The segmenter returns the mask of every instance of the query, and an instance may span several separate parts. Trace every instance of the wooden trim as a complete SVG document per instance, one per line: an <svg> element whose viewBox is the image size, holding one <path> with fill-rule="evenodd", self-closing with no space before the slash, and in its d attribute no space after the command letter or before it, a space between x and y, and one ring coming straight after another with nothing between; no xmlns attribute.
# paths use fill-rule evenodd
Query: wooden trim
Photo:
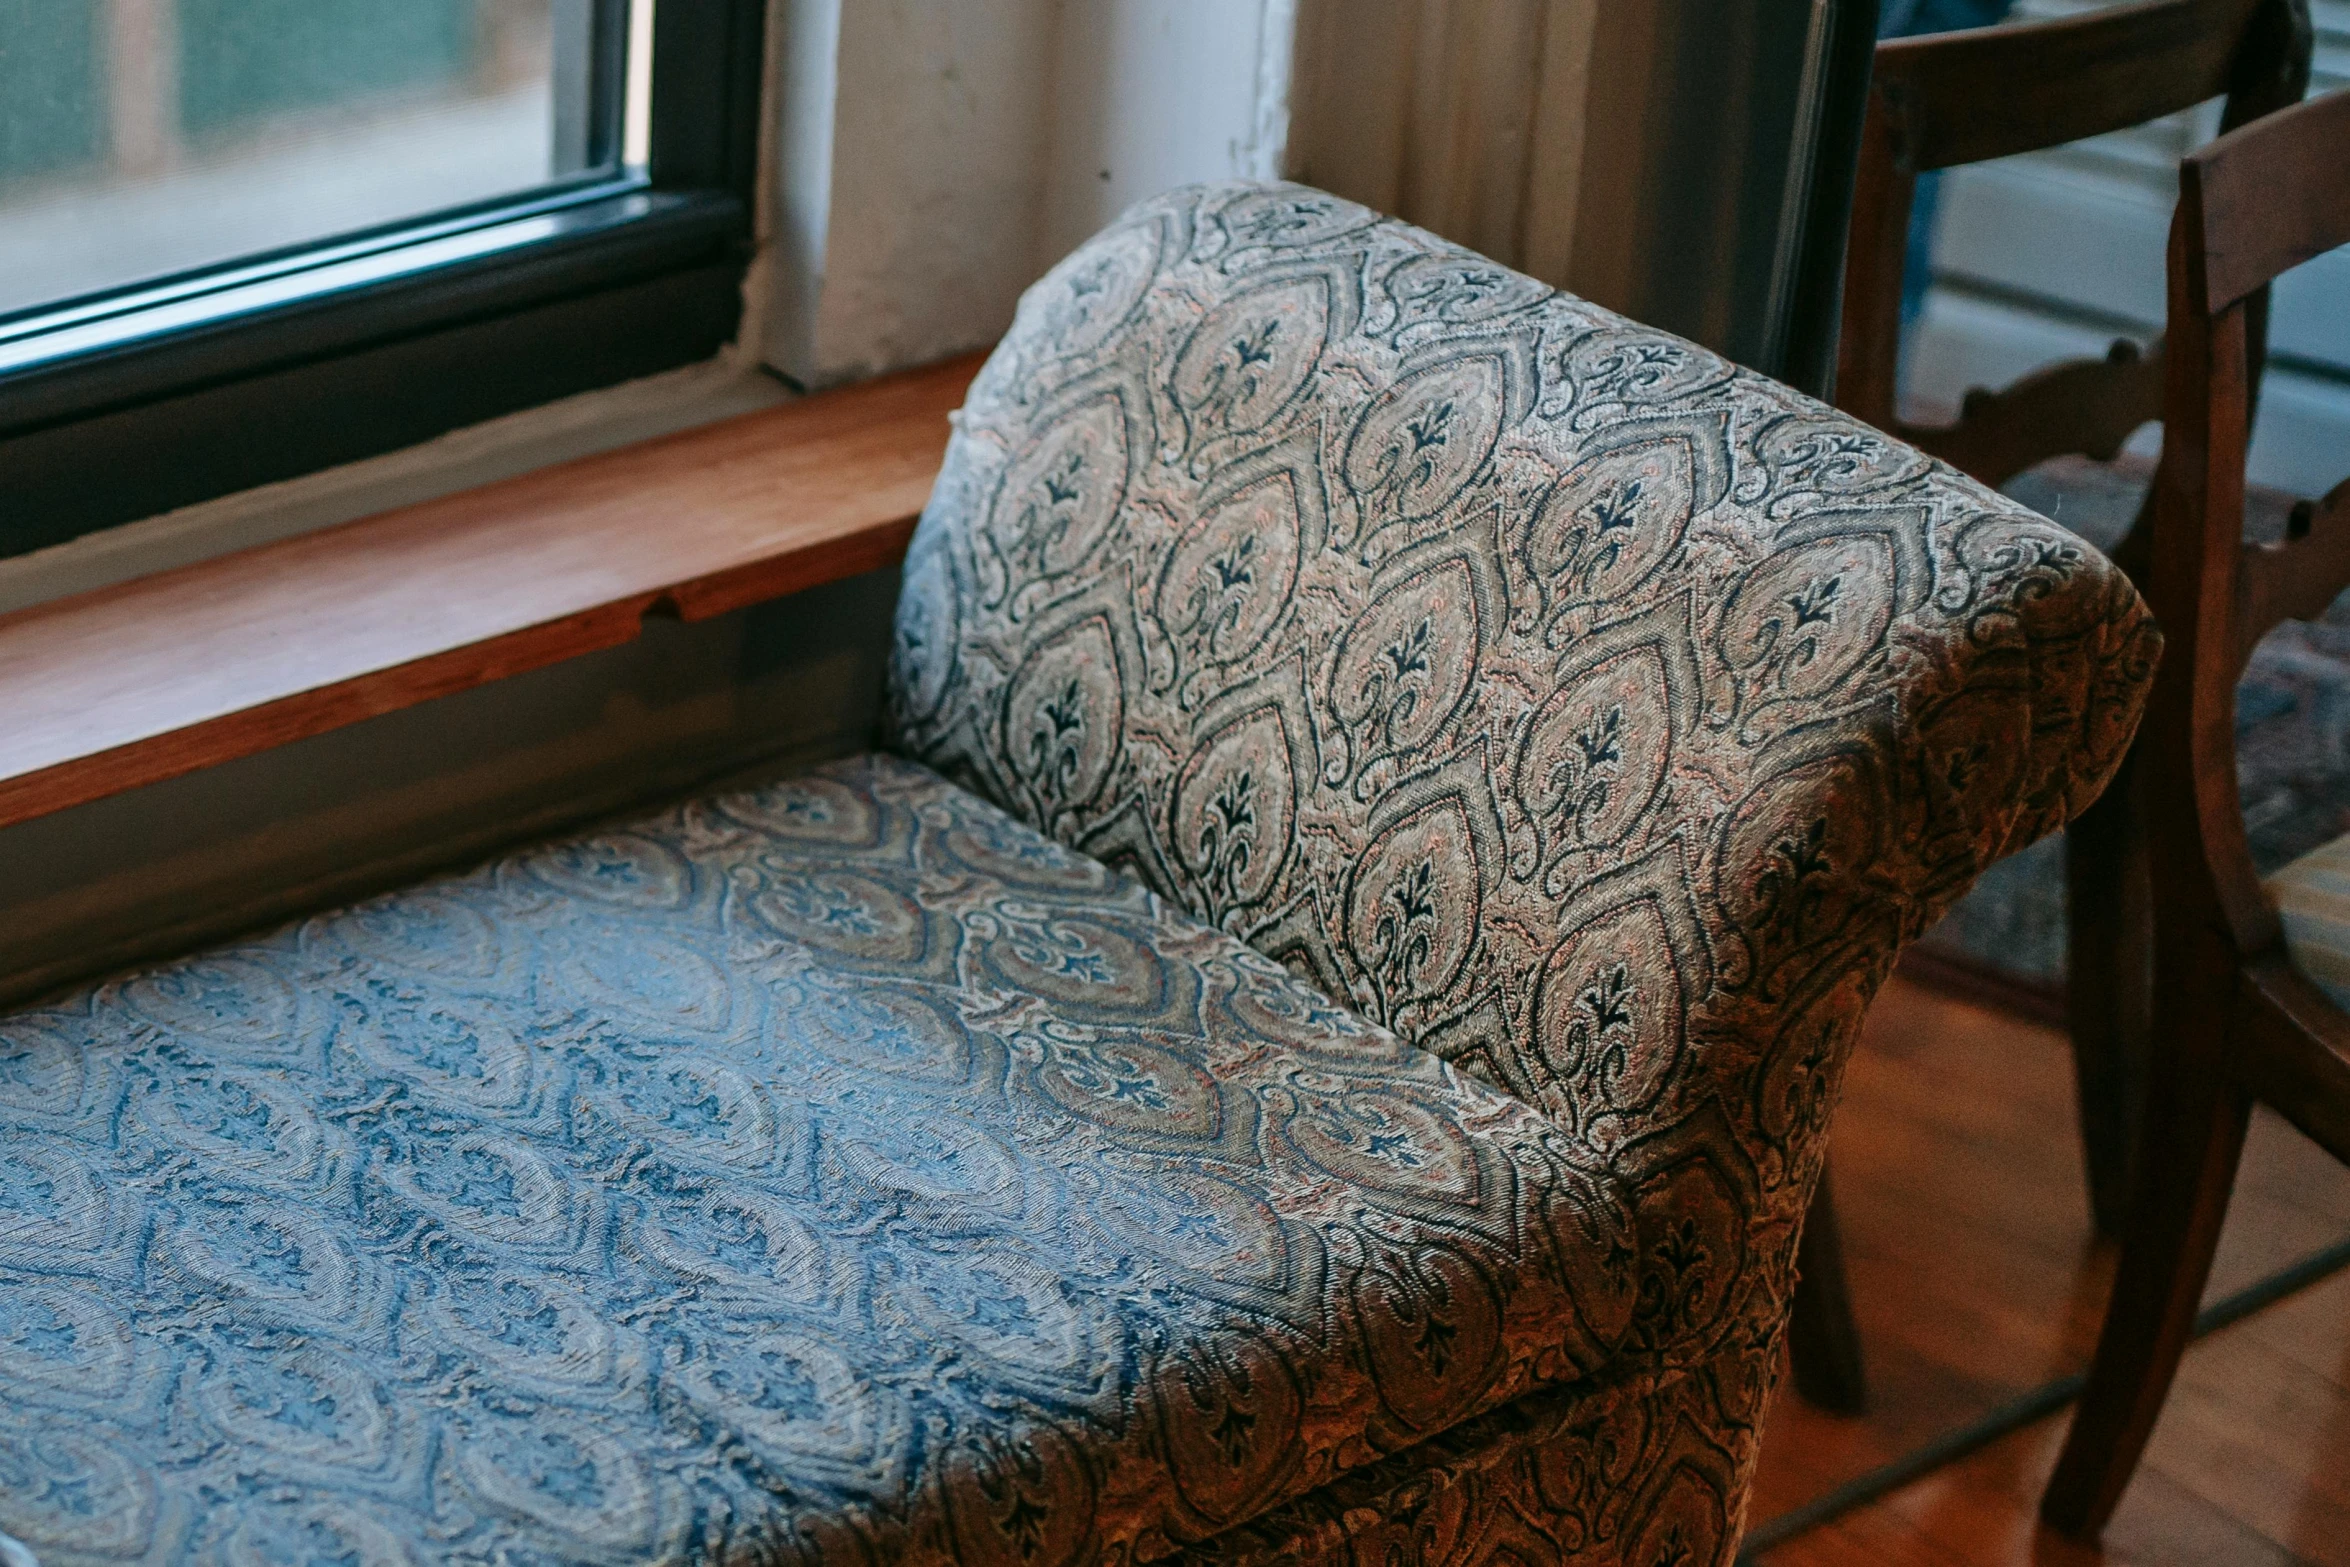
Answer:
<svg viewBox="0 0 2350 1567"><path fill-rule="evenodd" d="M885 566L901 557L939 466L948 426L979 361L968 356L2 617L0 621L0 828L633 639L652 613L698 620Z"/></svg>
<svg viewBox="0 0 2350 1567"><path fill-rule="evenodd" d="M2063 982L2016 974L1976 959L1933 947L1913 945L1901 954L1896 967L1900 978L1980 1007L2053 1028L2066 1027L2067 1007Z"/></svg>
<svg viewBox="0 0 2350 1567"><path fill-rule="evenodd" d="M1900 147L1906 169L1921 172L2031 151L2134 125L2228 91L2241 38L2257 9L2276 0L2142 0L2085 14L1884 42L1875 53L1877 82L1905 101Z"/></svg>
<svg viewBox="0 0 2350 1567"><path fill-rule="evenodd" d="M2350 92L2335 91L2301 102L2307 67L2276 91L2284 105L2264 117L2235 120L2222 136L2182 160L2181 187L2193 186L2197 212L2198 307L2213 315L2295 267L2350 241Z"/></svg>

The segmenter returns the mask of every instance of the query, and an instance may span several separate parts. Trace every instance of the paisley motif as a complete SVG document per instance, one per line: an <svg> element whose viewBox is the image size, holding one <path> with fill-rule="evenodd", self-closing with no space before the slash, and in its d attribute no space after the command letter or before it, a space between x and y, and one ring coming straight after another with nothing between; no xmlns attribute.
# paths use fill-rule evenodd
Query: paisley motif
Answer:
<svg viewBox="0 0 2350 1567"><path fill-rule="evenodd" d="M226 1193L203 1207L192 1201L162 1214L162 1245L195 1285L250 1302L270 1317L321 1327L345 1327L358 1318L367 1296L362 1267L344 1239L307 1211L290 1203L248 1200Z"/></svg>
<svg viewBox="0 0 2350 1567"><path fill-rule="evenodd" d="M1175 780L1169 805L1177 860L1201 887L1203 908L1212 919L1261 900L1274 883L1291 850L1297 812L1297 785L1290 738L1279 706L1267 705L1235 716L1207 735Z"/></svg>
<svg viewBox="0 0 2350 1567"><path fill-rule="evenodd" d="M1541 591L1547 614L1581 602L1623 607L1680 543L1696 508L1694 458L1688 439L1665 438L1608 451L1584 462L1560 481L1531 516L1521 548L1525 569Z"/></svg>
<svg viewBox="0 0 2350 1567"><path fill-rule="evenodd" d="M1225 242L1221 265L1228 272L1263 252L1325 251L1337 240L1367 228L1379 220L1366 209L1315 190L1297 186L1239 187L1223 194L1228 198L1215 210L1213 220Z"/></svg>
<svg viewBox="0 0 2350 1567"><path fill-rule="evenodd" d="M1780 969L1837 942L1864 901L1856 885L1880 859L1884 821L1878 813L1859 804L1883 795L1866 756L1832 751L1825 756L1795 759L1784 774L1808 785L1801 793L1759 792L1738 804L1724 830L1717 897L1730 925L1744 936L1758 975L1767 980Z"/></svg>
<svg viewBox="0 0 2350 1567"><path fill-rule="evenodd" d="M785 1010L774 1019L784 1049L796 1054L802 1048L812 1048L859 1069L943 1085L959 1084L968 1078L981 1060L977 1042L952 1005L909 988L862 986L824 996L817 1004Z"/></svg>
<svg viewBox="0 0 2350 1567"><path fill-rule="evenodd" d="M589 928L567 944L556 966L568 991L636 1026L648 1025L693 1034L723 1033L733 1018L733 996L724 968L705 952L637 930Z"/></svg>
<svg viewBox="0 0 2350 1567"><path fill-rule="evenodd" d="M1296 1433L1305 1413L1305 1397L1279 1348L1236 1324L1196 1351L1169 1357L1156 1368L1163 1435L1173 1482L1187 1508L1211 1531L1239 1520L1258 1510L1297 1462Z"/></svg>
<svg viewBox="0 0 2350 1567"><path fill-rule="evenodd" d="M1347 444L1341 471L1368 534L1395 524L1421 522L1439 515L1477 475L1494 448L1507 402L1504 360L1494 353L1473 353L1438 361L1397 381L1367 406Z"/></svg>
<svg viewBox="0 0 2350 1567"><path fill-rule="evenodd" d="M1302 550L1301 523L1295 476L1278 469L1232 494L1205 514L1170 554L1155 596L1155 615L1169 640L1185 653L1188 667L1224 665L1256 653L1292 603Z"/></svg>
<svg viewBox="0 0 2350 1567"><path fill-rule="evenodd" d="M737 1432L766 1462L787 1473L814 1471L853 1496L884 1499L899 1493L912 1460L914 1413L905 1398L861 1375L854 1363L819 1336L779 1327L742 1340L713 1345L708 1356L681 1367L674 1380L678 1393L703 1416Z"/></svg>
<svg viewBox="0 0 2350 1567"><path fill-rule="evenodd" d="M910 552L904 568L892 637L891 662L910 710L925 718L935 716L956 675L962 595L954 578L954 566L950 552L936 547Z"/></svg>
<svg viewBox="0 0 2350 1567"><path fill-rule="evenodd" d="M443 1340L501 1381L560 1393L609 1388L617 1378L620 1332L598 1315L588 1298L556 1281L502 1268L485 1278L469 1280L464 1288L436 1290L415 1309L420 1328Z"/></svg>
<svg viewBox="0 0 2350 1567"><path fill-rule="evenodd" d="M1534 1002L1538 1029L1552 1078L1565 1086L1583 1124L1602 1114L1634 1114L1652 1103L1661 1086L1680 1064L1687 1015L1678 974L1647 955L1673 951L1665 914L1653 899L1635 899L1581 927L1553 951L1539 978Z"/></svg>
<svg viewBox="0 0 2350 1567"><path fill-rule="evenodd" d="M1543 834L1545 866L1569 849L1603 847L1621 841L1649 812L1664 788L1672 749L1675 702L1694 702L1694 696L1676 697L1667 649L1650 640L1605 653L1595 662L1564 677L1558 691L1535 713L1516 766L1515 793ZM1564 891L1546 882L1546 891Z"/></svg>
<svg viewBox="0 0 2350 1567"><path fill-rule="evenodd" d="M1430 563L1386 588L1340 636L1331 677L1330 711L1340 724L1359 736L1354 754L1357 769L1373 757L1408 755L1421 748L1450 721L1472 686L1482 634L1477 587L1471 566L1458 556Z"/></svg>
<svg viewBox="0 0 2350 1567"><path fill-rule="evenodd" d="M1285 1124L1285 1134L1303 1157L1341 1181L1408 1201L1468 1205L1479 1200L1483 1176L1479 1156L1455 1120L1436 1107L1403 1090L1363 1090L1303 1095L1297 1113Z"/></svg>
<svg viewBox="0 0 2350 1567"><path fill-rule="evenodd" d="M1105 1211L1111 1222L1145 1244L1173 1249L1189 1270L1216 1281L1278 1292L1302 1264L1294 1253L1280 1221L1262 1198L1193 1164L1169 1160L1150 1166L1141 1177L1122 1181L1105 1196Z"/></svg>
<svg viewBox="0 0 2350 1567"><path fill-rule="evenodd" d="M712 1056L663 1052L653 1060L627 1063L601 1091L583 1094L576 1114L583 1128L604 1122L614 1135L662 1144L667 1158L685 1157L732 1169L759 1170L773 1165L782 1154L783 1117L768 1090L736 1066Z"/></svg>
<svg viewBox="0 0 2350 1567"><path fill-rule="evenodd" d="M1085 562L1109 533L1125 497L1130 459L1124 406L1115 392L1094 396L1066 412L1045 438L1018 455L1006 472L991 512L990 533L996 549L1007 562L1049 578L1064 575Z"/></svg>
<svg viewBox="0 0 2350 1567"><path fill-rule="evenodd" d="M1502 1348L1501 1306L1492 1282L1467 1258L1442 1245L1405 1252L1383 1252L1354 1279L1354 1307L1363 1317L1372 1370L1384 1409L1415 1434L1436 1431L1451 1423L1451 1411L1476 1402L1480 1391L1500 1372L1497 1360Z"/></svg>
<svg viewBox="0 0 2350 1567"><path fill-rule="evenodd" d="M1124 718L1123 678L1112 633L1098 616L1075 622L1034 650L1006 689L1002 725L1003 745L1010 767L1047 817L1088 804L1100 793L1116 760Z"/></svg>
<svg viewBox="0 0 2350 1567"><path fill-rule="evenodd" d="M979 1214L1011 1215L1022 1210L1027 1191L1019 1158L998 1139L959 1117L882 1105L864 1116L831 1118L825 1129L825 1140L840 1168L895 1202L961 1219Z"/></svg>
<svg viewBox="0 0 2350 1567"><path fill-rule="evenodd" d="M1140 300L1156 269L1161 243L1159 222L1149 220L1117 226L1056 266L1021 300L1019 335L1036 337L1059 358L1081 360L1092 353L1124 322Z"/></svg>
<svg viewBox="0 0 2350 1567"><path fill-rule="evenodd" d="M73 1551L95 1560L135 1561L145 1554L155 1534L159 1496L151 1473L134 1459L93 1436L36 1432L21 1425L12 1430L0 1426L0 1492L7 1531L39 1553Z"/></svg>
<svg viewBox="0 0 2350 1567"><path fill-rule="evenodd" d="M1078 916L1028 918L1008 909L997 936L980 953L993 979L1018 993L1035 995L1106 1020L1155 1021L1165 1017L1187 989L1157 961L1136 932L1109 921Z"/></svg>
<svg viewBox="0 0 2350 1567"><path fill-rule="evenodd" d="M554 844L521 860L523 871L561 892L620 906L676 907L691 891L691 871L683 856L672 847L637 835L614 833L574 842Z"/></svg>
<svg viewBox="0 0 2350 1567"><path fill-rule="evenodd" d="M1602 429L1629 414L1664 406L1690 406L1701 393L1730 379L1734 367L1693 344L1628 322L1614 321L1568 335L1543 394L1541 412L1552 418L1566 417L1578 431Z"/></svg>
<svg viewBox="0 0 2350 1567"><path fill-rule="evenodd" d="M1220 1088L1210 1073L1146 1032L1075 1031L1063 1029L1043 1031L1028 1041L1044 1056L1037 1077L1044 1092L1064 1109L1144 1145L1160 1141L1212 1144L1222 1135L1225 1121Z"/></svg>
<svg viewBox="0 0 2350 1567"><path fill-rule="evenodd" d="M1387 1019L1412 1002L1445 991L1462 971L1478 935L1483 871L1477 862L1476 834L1465 800L1449 793L1402 818L1367 844L1347 884L1347 947L1372 988L1374 1015Z"/></svg>
<svg viewBox="0 0 2350 1567"><path fill-rule="evenodd" d="M487 979L497 974L504 959L496 924L483 909L464 899L427 895L412 898L377 899L320 919L311 929L313 938L376 963L388 963L444 984Z"/></svg>
<svg viewBox="0 0 2350 1567"><path fill-rule="evenodd" d="M824 777L804 777L787 780L726 801L727 814L772 837L802 843L865 847L878 843L881 824L873 801Z"/></svg>
<svg viewBox="0 0 2350 1567"><path fill-rule="evenodd" d="M233 1043L248 1050L274 1047L293 1036L301 1011L300 997L284 975L243 955L213 954L183 967L139 977L124 985L124 1000L153 1025L172 1032Z"/></svg>
<svg viewBox="0 0 2350 1567"><path fill-rule="evenodd" d="M1723 661L1737 675L1743 708L1749 712L1768 704L1819 701L1830 695L1864 660L1881 649L1892 618L1890 595L1894 564L1889 543L1872 534L1819 538L1771 556L1731 589L1724 603L1721 642Z"/></svg>
<svg viewBox="0 0 2350 1567"><path fill-rule="evenodd" d="M488 1109L519 1105L532 1089L532 1052L495 1011L437 1005L421 995L389 986L362 986L363 997L348 997L351 1015L336 1036L336 1045L365 1066L406 1082L425 1095Z"/></svg>
<svg viewBox="0 0 2350 1567"><path fill-rule="evenodd" d="M235 1382L206 1379L193 1388L193 1399L208 1421L230 1441L251 1446L293 1466L347 1469L363 1473L381 1467L393 1443L391 1414L384 1396L359 1369L318 1343L297 1341L275 1346L245 1361Z"/></svg>
<svg viewBox="0 0 2350 1567"><path fill-rule="evenodd" d="M106 1193L89 1173L88 1162L73 1143L11 1129L0 1145L0 1262L33 1267L53 1253L81 1254L98 1251L105 1243L109 1223Z"/></svg>
<svg viewBox="0 0 2350 1567"><path fill-rule="evenodd" d="M136 1359L131 1327L114 1308L90 1292L35 1283L0 1297L0 1378L37 1386L52 1393L108 1404L126 1397Z"/></svg>
<svg viewBox="0 0 2350 1567"><path fill-rule="evenodd" d="M436 1147L433 1156L384 1167L377 1173L386 1186L416 1209L489 1246L526 1251L565 1251L574 1246L581 1215L569 1178L559 1166L524 1141L485 1131L469 1133Z"/></svg>
<svg viewBox="0 0 2350 1567"><path fill-rule="evenodd" d="M1479 257L1440 255L1412 256L1393 268L1381 283L1393 315L1365 323L1365 328L1401 345L1440 340L1466 327L1478 326L1529 311L1552 297L1552 290L1537 281Z"/></svg>
<svg viewBox="0 0 2350 1567"><path fill-rule="evenodd" d="M1837 1085L1833 1069L1859 1032L1873 975L1865 971L1835 975L1818 995L1798 997L1770 1051L1759 1082L1758 1121L1767 1136L1782 1145L1824 1133L1834 1108Z"/></svg>
<svg viewBox="0 0 2350 1567"><path fill-rule="evenodd" d="M242 1179L299 1187L318 1176L334 1148L329 1132L310 1107L269 1074L231 1069L207 1074L190 1073L158 1086L140 1100L141 1113L152 1118L161 1137L202 1152L214 1167Z"/></svg>
<svg viewBox="0 0 2350 1567"><path fill-rule="evenodd" d="M975 1432L947 1451L942 1460L942 1490L951 1499L948 1511L953 1559L970 1567L1071 1567L1084 1558L1095 1520L1096 1480L1071 1439L1048 1424L994 1432Z"/></svg>
<svg viewBox="0 0 2350 1567"><path fill-rule="evenodd" d="M93 1063L88 1053L72 1041L70 1019L33 1014L0 1020L0 1116L69 1119L81 1108L90 1086Z"/></svg>
<svg viewBox="0 0 2350 1567"><path fill-rule="evenodd" d="M1006 829L1009 824L950 817L941 822L936 841L941 851L955 862L1012 890L1040 894L1107 894L1115 887L1115 877L1100 861L1028 833Z"/></svg>
<svg viewBox="0 0 2350 1567"><path fill-rule="evenodd" d="M1259 431L1285 409L1317 369L1332 320L1332 279L1314 272L1264 283L1228 298L1207 313L1178 354L1168 383L1172 397L1188 418L1192 448Z"/></svg>
<svg viewBox="0 0 2350 1567"><path fill-rule="evenodd" d="M821 1301L834 1280L827 1246L794 1206L757 1191L713 1182L676 1191L640 1218L640 1235L647 1255L676 1273L779 1302L808 1305Z"/></svg>
<svg viewBox="0 0 2350 1567"><path fill-rule="evenodd" d="M644 1557L654 1552L663 1529L654 1480L642 1458L583 1418L548 1421L484 1409L466 1416L454 1430L447 1461L454 1479L487 1509L526 1523L578 1553L608 1559L623 1553Z"/></svg>
<svg viewBox="0 0 2350 1567"><path fill-rule="evenodd" d="M823 870L781 877L745 898L744 908L765 927L788 939L818 949L830 957L885 968L902 968L920 964L933 938L922 909L900 890L872 877L845 871Z"/></svg>
<svg viewBox="0 0 2350 1567"><path fill-rule="evenodd" d="M227 1567L279 1567L288 1562L356 1567L422 1567L405 1539L374 1510L353 1498L341 1498L332 1504L304 1506L287 1513L248 1513L233 1521L219 1557Z"/></svg>
<svg viewBox="0 0 2350 1567"><path fill-rule="evenodd" d="M967 1264L923 1266L924 1258L911 1252L901 1257L898 1299L908 1309L913 1329L929 1339L987 1359L1023 1385L1084 1388L1115 1357L1114 1346L1096 1344L1097 1333L1115 1333L1115 1323L1083 1308L1084 1287L1010 1248L999 1246Z"/></svg>

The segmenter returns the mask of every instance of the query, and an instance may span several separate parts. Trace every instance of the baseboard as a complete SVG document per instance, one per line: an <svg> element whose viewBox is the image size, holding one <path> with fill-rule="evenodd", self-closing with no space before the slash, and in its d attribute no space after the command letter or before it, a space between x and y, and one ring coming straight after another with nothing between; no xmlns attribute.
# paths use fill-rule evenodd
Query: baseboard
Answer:
<svg viewBox="0 0 2350 1567"><path fill-rule="evenodd" d="M1900 957L1896 972L1904 979L1987 1008L2002 1011L2026 1021L2061 1029L2068 1023L2063 982L2018 975L1978 960L1926 946L1912 946Z"/></svg>

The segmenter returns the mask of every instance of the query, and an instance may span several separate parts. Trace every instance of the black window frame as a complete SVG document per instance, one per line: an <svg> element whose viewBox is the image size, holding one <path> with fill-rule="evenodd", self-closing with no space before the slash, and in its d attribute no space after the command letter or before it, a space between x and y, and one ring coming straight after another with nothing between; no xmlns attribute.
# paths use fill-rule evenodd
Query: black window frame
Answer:
<svg viewBox="0 0 2350 1567"><path fill-rule="evenodd" d="M401 448L504 413L712 357L736 335L753 237L765 0L661 0L653 9L649 167L255 258L0 324L0 557L13 556L173 508ZM596 0L597 74L610 81L624 68L627 0ZM616 145L616 125L596 132Z"/></svg>

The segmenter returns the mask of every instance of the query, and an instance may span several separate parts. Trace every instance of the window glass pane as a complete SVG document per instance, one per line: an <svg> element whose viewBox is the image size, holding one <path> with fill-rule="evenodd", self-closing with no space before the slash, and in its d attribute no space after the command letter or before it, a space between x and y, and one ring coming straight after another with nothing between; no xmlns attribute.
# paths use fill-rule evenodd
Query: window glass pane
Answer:
<svg viewBox="0 0 2350 1567"><path fill-rule="evenodd" d="M594 0L0 0L0 314L539 187L589 170L598 153L588 142Z"/></svg>

